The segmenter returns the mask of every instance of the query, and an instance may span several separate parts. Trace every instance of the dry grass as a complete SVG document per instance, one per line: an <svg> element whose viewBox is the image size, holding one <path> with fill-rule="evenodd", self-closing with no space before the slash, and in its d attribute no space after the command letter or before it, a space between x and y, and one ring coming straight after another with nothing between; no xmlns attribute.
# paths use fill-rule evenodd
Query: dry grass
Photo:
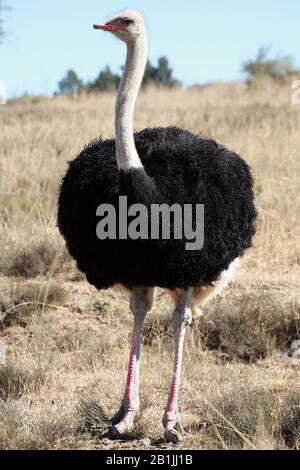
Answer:
<svg viewBox="0 0 300 470"><path fill-rule="evenodd" d="M120 292L110 291L98 293L86 284L68 257L56 227L57 189L67 163L95 136L110 137L113 133L113 95L105 95L82 97L75 102L62 97L52 101L39 98L12 103L0 108L0 320L0 338L7 348L7 364L0 367L0 449L141 449L166 447L162 440L161 418L168 391L172 362L171 304L168 295L159 291L154 312L147 319L143 344L141 398L143 413L134 432L120 443L98 438L107 425L106 416L112 416L119 406L127 362L131 321L126 297ZM182 419L189 434L181 448L222 449L277 449L300 448L300 396L299 367L292 365L285 355L294 339L300 339L299 258L300 235L299 218L300 213L299 188L300 166L300 107L291 105L291 88L272 85L265 90L248 90L242 85L221 84L187 91L150 90L140 95L136 117L136 128L174 124L214 137L243 155L253 168L256 181L257 204L260 214L254 248L246 256L235 283L224 295L206 308L205 317L195 322L187 337L181 395Z"/></svg>
<svg viewBox="0 0 300 470"><path fill-rule="evenodd" d="M58 308L66 302L68 296L66 290L58 284L50 282L51 283L38 284L30 282L26 283L16 282L14 284L6 283L4 286L0 287L0 305L2 312L0 312L0 330L9 326L16 324L26 327L31 318L32 315L49 308Z"/></svg>

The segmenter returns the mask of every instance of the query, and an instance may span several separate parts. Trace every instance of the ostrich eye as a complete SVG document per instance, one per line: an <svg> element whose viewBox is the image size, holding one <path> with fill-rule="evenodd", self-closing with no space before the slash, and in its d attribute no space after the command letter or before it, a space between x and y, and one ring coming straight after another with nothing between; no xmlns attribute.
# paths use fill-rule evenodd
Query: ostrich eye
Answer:
<svg viewBox="0 0 300 470"><path fill-rule="evenodd" d="M123 24L127 26L128 26L134 23L134 20L130 18L124 18L123 20L122 18L122 22L121 20L122 24Z"/></svg>

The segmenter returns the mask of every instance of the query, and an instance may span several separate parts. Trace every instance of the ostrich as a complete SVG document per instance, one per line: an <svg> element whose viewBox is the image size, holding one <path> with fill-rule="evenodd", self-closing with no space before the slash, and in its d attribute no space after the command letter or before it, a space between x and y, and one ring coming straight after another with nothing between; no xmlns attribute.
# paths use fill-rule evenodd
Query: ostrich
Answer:
<svg viewBox="0 0 300 470"><path fill-rule="evenodd" d="M130 306L134 319L134 324L129 364L124 396L119 410L112 419L108 435L115 439L132 428L139 408L139 365L142 327L146 314L153 308L155 287L165 288L174 295L175 307L172 317L175 350L174 365L169 396L163 419L166 441L178 443L184 434L178 411L178 398L185 331L192 321L193 312L225 287L245 250L250 247L255 230L256 211L253 200L253 182L248 165L237 155L211 139L207 139L176 127L158 128L148 128L134 134L133 129L134 107L143 76L147 57L147 35L143 18L137 11L126 11L115 16L105 24L94 25L94 29L107 30L127 45L127 58L117 97L115 113L116 140L96 140L89 144L69 166L60 188L58 215L58 226L66 242L69 252L90 283L100 290L117 285L125 286L130 292ZM149 208L154 204L193 204L203 204L205 209L204 244L201 250L185 250L185 239L154 240L117 238L99 239L96 234L97 209L101 203L111 204L122 218L118 203L120 195L127 196L130 204L140 203Z"/></svg>

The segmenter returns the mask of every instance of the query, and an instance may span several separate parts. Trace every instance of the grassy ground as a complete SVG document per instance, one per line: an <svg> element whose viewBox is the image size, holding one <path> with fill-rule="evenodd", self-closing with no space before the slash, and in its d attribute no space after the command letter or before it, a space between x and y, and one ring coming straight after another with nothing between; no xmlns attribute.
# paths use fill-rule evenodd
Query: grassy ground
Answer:
<svg viewBox="0 0 300 470"><path fill-rule="evenodd" d="M101 420L102 407L110 415L119 407L127 367L131 321L126 294L115 291L98 292L86 283L69 258L55 226L57 189L67 163L83 146L96 136L110 137L113 133L113 95L83 97L76 101L59 98L53 101L27 99L0 108L0 321L0 339L7 349L7 361L0 369L0 449L139 449L167 447L161 439L162 433L161 419L166 401L172 366L172 337L170 321L171 303L167 294L159 290L154 311L150 314L146 324L142 354L141 399L143 412L134 432L121 442L98 439L104 424ZM222 296L206 308L205 317L194 323L187 336L181 394L181 416L188 435L180 447L189 449L274 448L300 448L300 393L299 366L293 365L287 354L293 341L300 338L299 257L300 235L299 221L300 209L299 193L300 107L291 105L291 88L273 86L261 91L250 91L240 85L217 85L187 92L150 90L140 96L136 117L136 128L174 124L211 136L243 155L253 168L256 184L255 188L259 213L258 231L253 249L247 253L234 283Z"/></svg>

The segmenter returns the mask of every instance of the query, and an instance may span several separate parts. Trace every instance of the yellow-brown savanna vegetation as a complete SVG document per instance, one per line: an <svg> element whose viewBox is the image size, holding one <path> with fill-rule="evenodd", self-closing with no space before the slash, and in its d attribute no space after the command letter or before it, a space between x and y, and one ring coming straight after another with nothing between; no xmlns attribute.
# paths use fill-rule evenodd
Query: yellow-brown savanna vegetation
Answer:
<svg viewBox="0 0 300 470"><path fill-rule="evenodd" d="M0 108L0 351L0 449L147 449L168 448L162 440L161 420L167 396L173 359L170 315L172 308L168 295L159 290L154 310L148 317L144 331L141 371L141 395L142 413L134 431L122 441L111 441L101 438L105 425L102 408L110 415L116 410L122 395L129 351L132 318L125 293L113 289L100 293L87 284L68 255L56 226L57 195L60 182L69 161L91 140L98 136L106 138L114 135L114 94L84 95L73 100L62 96L52 99L32 97L16 100ZM205 316L193 323L186 342L180 402L182 419L188 435L179 448L194 449L300 449L300 393L299 364L288 355L292 343L300 337L300 300L299 295L300 247L300 107L291 103L291 85L270 84L263 89L253 90L242 84L217 84L186 90L149 89L140 94L135 119L135 129L174 124L216 139L243 156L254 170L256 200L259 216L254 246L246 255L233 283L219 298L205 308Z"/></svg>

